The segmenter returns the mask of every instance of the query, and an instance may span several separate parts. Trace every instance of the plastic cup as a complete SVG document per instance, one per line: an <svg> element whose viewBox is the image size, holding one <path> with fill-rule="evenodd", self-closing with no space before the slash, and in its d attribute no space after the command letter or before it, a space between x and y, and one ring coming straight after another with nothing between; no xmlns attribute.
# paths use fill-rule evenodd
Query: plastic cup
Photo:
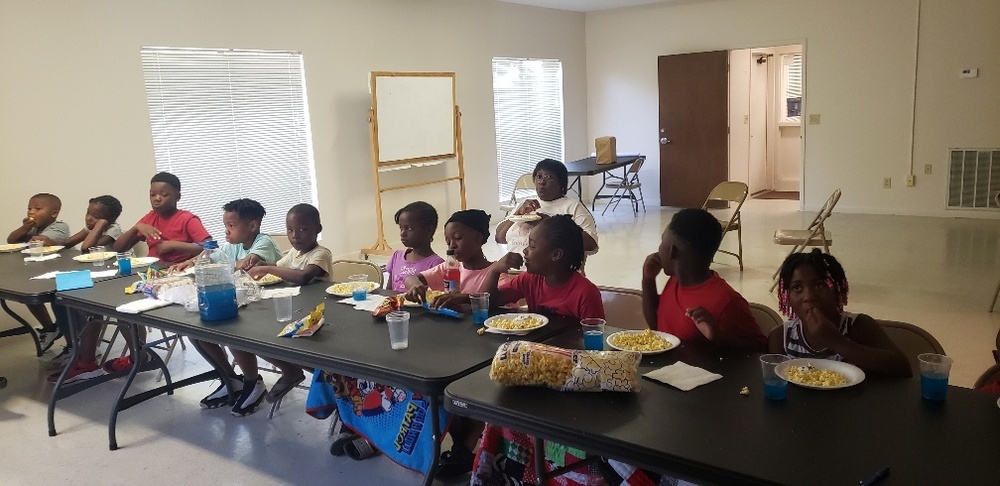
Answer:
<svg viewBox="0 0 1000 486"><path fill-rule="evenodd" d="M100 267L104 266L104 261L103 257L105 252L105 246L95 246L90 248L89 249L89 253L93 258L92 262L95 267Z"/></svg>
<svg viewBox="0 0 1000 486"><path fill-rule="evenodd" d="M28 247L29 255L33 257L38 257L42 255L44 245L43 241L39 240L29 240Z"/></svg>
<svg viewBox="0 0 1000 486"><path fill-rule="evenodd" d="M953 360L945 355L930 353L918 354L918 358L921 375L921 394L924 399L936 401L943 401L946 397L950 370Z"/></svg>
<svg viewBox="0 0 1000 486"><path fill-rule="evenodd" d="M278 322L287 322L292 320L292 296L288 295L280 296L273 297L276 318Z"/></svg>
<svg viewBox="0 0 1000 486"><path fill-rule="evenodd" d="M116 259L119 270L120 275L125 276L131 275L131 254L125 252L116 254Z"/></svg>
<svg viewBox="0 0 1000 486"><path fill-rule="evenodd" d="M779 354L763 354L760 358L762 369L765 397L774 400L784 400L787 395L787 390L788 382L777 373L776 369L778 365L790 359L788 356Z"/></svg>
<svg viewBox="0 0 1000 486"><path fill-rule="evenodd" d="M476 325L483 325L489 316L489 301L490 293L474 293L470 295L470 299L472 308L473 320Z"/></svg>
<svg viewBox="0 0 1000 486"><path fill-rule="evenodd" d="M605 319L597 318L585 318L580 321L584 340L584 346L586 350L594 350L601 351L604 347L604 331L606 323Z"/></svg>
<svg viewBox="0 0 1000 486"><path fill-rule="evenodd" d="M368 284L368 276L365 274L358 274L349 276L349 281L351 284L353 301L363 301L367 300Z"/></svg>
<svg viewBox="0 0 1000 486"><path fill-rule="evenodd" d="M399 350L408 348L408 338L409 312L403 311L393 311L388 314L386 318L389 330L390 345L393 350Z"/></svg>

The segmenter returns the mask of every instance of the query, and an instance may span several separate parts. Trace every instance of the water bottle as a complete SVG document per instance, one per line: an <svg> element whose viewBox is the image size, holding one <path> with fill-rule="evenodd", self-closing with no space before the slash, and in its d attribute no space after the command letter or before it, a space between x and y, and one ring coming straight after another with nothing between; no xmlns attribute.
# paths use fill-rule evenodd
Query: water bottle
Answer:
<svg viewBox="0 0 1000 486"><path fill-rule="evenodd" d="M445 291L449 293L456 293L460 292L460 270L459 263L455 258L453 249L448 249L446 253L446 268L444 282Z"/></svg>
<svg viewBox="0 0 1000 486"><path fill-rule="evenodd" d="M197 287L198 305L201 319L205 321L213 321L229 319L237 316L238 310L236 291L233 275L234 263L225 253L218 249L218 244L214 241L209 241L204 244L204 251L195 259L195 278Z"/></svg>

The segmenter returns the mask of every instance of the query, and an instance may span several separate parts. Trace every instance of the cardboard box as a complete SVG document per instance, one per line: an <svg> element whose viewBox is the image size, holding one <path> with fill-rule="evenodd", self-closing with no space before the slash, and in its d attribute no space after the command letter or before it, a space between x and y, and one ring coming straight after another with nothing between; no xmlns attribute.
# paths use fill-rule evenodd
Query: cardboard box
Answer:
<svg viewBox="0 0 1000 486"><path fill-rule="evenodd" d="M596 162L600 165L611 164L615 163L617 159L616 148L616 141L615 137L600 137L595 140L596 156Z"/></svg>

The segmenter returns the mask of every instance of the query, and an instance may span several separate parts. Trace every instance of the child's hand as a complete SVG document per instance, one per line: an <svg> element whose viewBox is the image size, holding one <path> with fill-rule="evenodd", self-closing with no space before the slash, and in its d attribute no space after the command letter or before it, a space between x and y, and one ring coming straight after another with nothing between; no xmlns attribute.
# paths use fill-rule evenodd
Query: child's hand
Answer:
<svg viewBox="0 0 1000 486"><path fill-rule="evenodd" d="M642 276L643 280L655 280L659 274L663 271L663 266L658 253L654 253L649 255L648 255L644 262L642 270Z"/></svg>
<svg viewBox="0 0 1000 486"><path fill-rule="evenodd" d="M241 270L248 271L256 266L264 260L257 254L249 254L244 258L237 262L236 261L235 267L237 270Z"/></svg>
<svg viewBox="0 0 1000 486"><path fill-rule="evenodd" d="M194 265L194 260L192 259L170 266L168 269L168 274L178 273L187 269Z"/></svg>
<svg viewBox="0 0 1000 486"><path fill-rule="evenodd" d="M814 306L808 309L803 317L801 316L805 333L811 345L817 348L822 349L828 348L839 339L843 337L840 333L837 325L831 321L821 312L819 308Z"/></svg>
<svg viewBox="0 0 1000 486"><path fill-rule="evenodd" d="M411 288L407 291L405 295L405 299L411 302L415 302L421 304L425 302L425 298L428 287L425 285L420 285Z"/></svg>
<svg viewBox="0 0 1000 486"><path fill-rule="evenodd" d="M247 272L250 276L256 280L260 278L269 273L266 266L255 266L255 267L248 269Z"/></svg>
<svg viewBox="0 0 1000 486"><path fill-rule="evenodd" d="M456 293L448 293L446 294L440 295L431 303L431 307L435 308L435 309L443 307L459 311L462 311L463 306L467 306L471 307L471 303L468 294Z"/></svg>
<svg viewBox="0 0 1000 486"><path fill-rule="evenodd" d="M699 306L687 309L685 314L692 320L705 337L711 341L714 340L717 323L713 315L703 307Z"/></svg>
<svg viewBox="0 0 1000 486"><path fill-rule="evenodd" d="M538 210L540 207L540 202L534 199L528 199L515 211L514 215L522 215L531 213Z"/></svg>
<svg viewBox="0 0 1000 486"><path fill-rule="evenodd" d="M509 252L492 265L501 271L501 273L505 272L510 269L520 268L524 263L523 256L519 253Z"/></svg>
<svg viewBox="0 0 1000 486"><path fill-rule="evenodd" d="M154 227L150 225L143 223L137 223L134 227L138 233L142 235L145 239L160 239L162 235L160 231Z"/></svg>
<svg viewBox="0 0 1000 486"><path fill-rule="evenodd" d="M29 216L25 217L22 221L22 226L29 228L36 226L36 222L34 218Z"/></svg>
<svg viewBox="0 0 1000 486"><path fill-rule="evenodd" d="M38 235L31 237L29 241L41 241L44 246L51 246L55 244L54 241L47 237L45 236Z"/></svg>

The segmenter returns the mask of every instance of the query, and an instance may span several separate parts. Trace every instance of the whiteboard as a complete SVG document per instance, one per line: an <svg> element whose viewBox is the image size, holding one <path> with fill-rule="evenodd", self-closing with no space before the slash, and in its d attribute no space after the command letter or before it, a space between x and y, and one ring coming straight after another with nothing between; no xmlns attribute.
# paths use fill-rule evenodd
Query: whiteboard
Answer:
<svg viewBox="0 0 1000 486"><path fill-rule="evenodd" d="M439 73L371 72L370 77L375 130L373 145L379 164L403 163L407 161L454 157L456 152L455 119L455 73Z"/></svg>

